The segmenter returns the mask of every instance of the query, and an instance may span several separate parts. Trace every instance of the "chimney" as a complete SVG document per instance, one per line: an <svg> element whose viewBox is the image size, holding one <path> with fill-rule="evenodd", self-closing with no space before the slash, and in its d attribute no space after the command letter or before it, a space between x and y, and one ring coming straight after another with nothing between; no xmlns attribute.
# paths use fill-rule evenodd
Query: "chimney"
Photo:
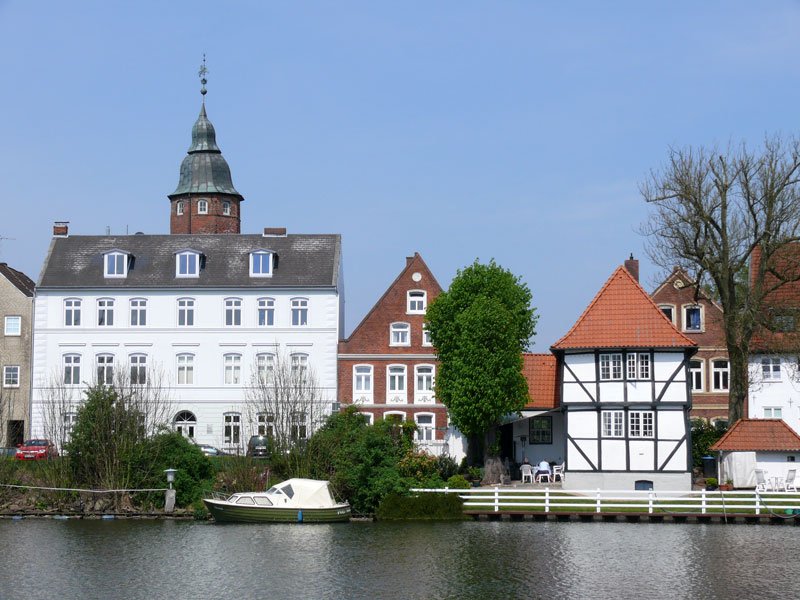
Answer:
<svg viewBox="0 0 800 600"><path fill-rule="evenodd" d="M407 267L412 263L415 258L419 257L419 253L417 252L415 252L413 256L407 257L406 258L406 267Z"/></svg>
<svg viewBox="0 0 800 600"><path fill-rule="evenodd" d="M54 222L53 231L53 237L68 237L68 228L69 222Z"/></svg>
<svg viewBox="0 0 800 600"><path fill-rule="evenodd" d="M286 237L287 231L285 227L279 228L271 228L265 227L263 231L263 237Z"/></svg>
<svg viewBox="0 0 800 600"><path fill-rule="evenodd" d="M624 262L624 266L637 282L639 282L639 260L635 259L631 252L630 258Z"/></svg>

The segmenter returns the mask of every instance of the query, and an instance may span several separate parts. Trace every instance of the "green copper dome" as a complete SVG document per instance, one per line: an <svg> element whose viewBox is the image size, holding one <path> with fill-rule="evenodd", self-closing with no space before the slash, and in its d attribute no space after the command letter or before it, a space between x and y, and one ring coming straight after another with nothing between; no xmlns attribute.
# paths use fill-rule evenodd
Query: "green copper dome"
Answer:
<svg viewBox="0 0 800 600"><path fill-rule="evenodd" d="M180 170L180 178L177 188L169 197L190 193L205 194L225 194L241 196L233 186L230 169L216 143L216 134L213 126L207 117L204 104L203 104L198 118L192 129L192 142L187 155L182 162Z"/></svg>

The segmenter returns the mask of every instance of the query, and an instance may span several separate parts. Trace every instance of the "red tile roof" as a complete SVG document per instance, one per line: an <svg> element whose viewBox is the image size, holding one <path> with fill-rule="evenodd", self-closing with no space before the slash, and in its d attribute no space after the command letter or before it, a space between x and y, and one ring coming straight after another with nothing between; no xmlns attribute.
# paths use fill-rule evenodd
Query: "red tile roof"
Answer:
<svg viewBox="0 0 800 600"><path fill-rule="evenodd" d="M781 282L776 273L781 275L785 282L765 296L762 318L766 322L756 329L751 340L751 351L782 352L795 352L800 344L800 328L798 328L798 309L800 309L800 243L793 242L777 250L770 260L764 278L764 288L768 290ZM768 322L779 315L789 316L795 323L794 331L786 332L770 330ZM758 246L753 249L750 260L750 283L754 285L762 255L762 248Z"/></svg>
<svg viewBox="0 0 800 600"><path fill-rule="evenodd" d="M614 272L567 334L551 347L555 349L614 348L633 347L645 348L652 347L684 348L696 346L695 342L678 331L634 278L624 267L620 266Z"/></svg>
<svg viewBox="0 0 800 600"><path fill-rule="evenodd" d="M531 402L526 405L525 409L553 409L559 407L559 388L557 384L557 366L556 357L551 354L539 354L525 353L523 357L523 374L527 381Z"/></svg>
<svg viewBox="0 0 800 600"><path fill-rule="evenodd" d="M714 451L781 451L800 452L800 437L782 419L741 419L734 424L723 437L709 448Z"/></svg>

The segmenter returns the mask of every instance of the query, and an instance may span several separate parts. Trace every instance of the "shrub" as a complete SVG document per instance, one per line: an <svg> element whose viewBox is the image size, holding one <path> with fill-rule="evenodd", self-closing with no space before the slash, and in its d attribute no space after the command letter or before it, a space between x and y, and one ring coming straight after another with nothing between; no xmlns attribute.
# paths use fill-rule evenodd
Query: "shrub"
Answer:
<svg viewBox="0 0 800 600"><path fill-rule="evenodd" d="M447 480L446 485L448 488L459 489L466 489L471 487L469 482L463 475L456 474L451 477Z"/></svg>
<svg viewBox="0 0 800 600"><path fill-rule="evenodd" d="M711 424L702 419L697 419L692 421L691 435L692 441L692 458L694 467L702 467L702 457L708 455L710 447L724 435L727 430L727 427L719 427Z"/></svg>
<svg viewBox="0 0 800 600"><path fill-rule="evenodd" d="M376 519L385 521L396 520L465 520L462 508L462 501L456 494L424 493L413 496L404 496L393 494L386 496L381 502L376 512Z"/></svg>

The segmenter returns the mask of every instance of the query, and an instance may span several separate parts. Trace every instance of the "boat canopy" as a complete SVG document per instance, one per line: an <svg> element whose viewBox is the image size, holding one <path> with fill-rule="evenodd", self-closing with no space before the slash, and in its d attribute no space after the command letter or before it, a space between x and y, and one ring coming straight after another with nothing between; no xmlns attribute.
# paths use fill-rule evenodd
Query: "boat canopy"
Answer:
<svg viewBox="0 0 800 600"><path fill-rule="evenodd" d="M280 483L269 490L268 494L276 492L287 496L289 500L286 504L290 506L300 506L308 508L323 508L330 507L336 504L329 491L329 482L317 480L297 478L293 478Z"/></svg>

